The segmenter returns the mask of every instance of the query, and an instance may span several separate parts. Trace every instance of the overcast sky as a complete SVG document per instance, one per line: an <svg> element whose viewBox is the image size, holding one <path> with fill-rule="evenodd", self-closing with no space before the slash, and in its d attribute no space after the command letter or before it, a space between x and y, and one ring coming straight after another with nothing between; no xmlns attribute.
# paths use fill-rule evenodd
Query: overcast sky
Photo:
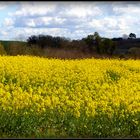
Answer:
<svg viewBox="0 0 140 140"><path fill-rule="evenodd" d="M92 34L96 31L103 37L110 37L108 38L117 37L122 37L123 34L135 33L139 38L140 34L140 1L132 2L127 1L125 2L91 2L93 1L87 2L59 2L55 1L51 2L35 2L29 1L31 2L20 2L0 2L0 39L5 40L14 40L19 39L17 40L27 39L29 36L34 35L42 34L56 36L63 36L68 37L72 39L80 39L87 36L87 35Z"/></svg>

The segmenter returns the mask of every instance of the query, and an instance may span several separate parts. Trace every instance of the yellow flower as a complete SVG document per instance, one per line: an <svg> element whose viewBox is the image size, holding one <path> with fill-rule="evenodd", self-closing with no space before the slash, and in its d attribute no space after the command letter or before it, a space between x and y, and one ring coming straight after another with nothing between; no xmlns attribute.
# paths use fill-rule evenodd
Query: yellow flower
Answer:
<svg viewBox="0 0 140 140"><path fill-rule="evenodd" d="M120 118L128 118L129 114L135 116L140 110L140 60L130 60L108 59L100 60L102 59L97 59L69 60L50 59L44 58L25 56L0 56L0 109L8 112L12 112L18 115L18 111L23 112L24 116L30 113L37 113L40 117L47 112L51 119L55 117L65 118L65 116L70 115L82 120L81 117L86 117L83 119L87 120L93 116L94 119L95 115L99 115L105 114L111 119L115 113L120 113ZM132 121L137 125L139 124L137 117ZM88 127L88 124L83 124L84 128ZM58 114L61 116L54 116Z"/></svg>

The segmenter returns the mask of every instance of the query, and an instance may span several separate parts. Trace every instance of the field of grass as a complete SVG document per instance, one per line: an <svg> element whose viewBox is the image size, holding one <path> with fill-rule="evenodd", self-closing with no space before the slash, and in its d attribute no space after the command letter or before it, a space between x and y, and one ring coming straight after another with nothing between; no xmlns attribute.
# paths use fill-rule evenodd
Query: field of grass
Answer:
<svg viewBox="0 0 140 140"><path fill-rule="evenodd" d="M6 137L25 138L80 138L129 138L131 137L140 138L140 60L99 59L64 60L24 56L0 56L0 137L2 138Z"/></svg>

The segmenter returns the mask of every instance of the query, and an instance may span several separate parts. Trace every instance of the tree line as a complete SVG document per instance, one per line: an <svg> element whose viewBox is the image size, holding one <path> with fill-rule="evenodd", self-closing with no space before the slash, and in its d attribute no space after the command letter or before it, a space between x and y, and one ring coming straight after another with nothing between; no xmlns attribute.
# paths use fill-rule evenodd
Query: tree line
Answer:
<svg viewBox="0 0 140 140"><path fill-rule="evenodd" d="M140 39L136 39L136 35L134 33L130 33L128 37L128 35L123 35L123 37L108 39L110 38L101 37L98 32L95 32L95 33L88 35L85 37L81 39L74 39L72 40L68 38L64 37L47 35L33 35L27 38L26 42L16 41L0 41L0 55L10 55L14 56L19 55L25 55L38 56L50 58L72 58L89 58L93 57L100 58L109 57L114 58L112 57L130 58L128 57L140 58L140 47L139 49L140 43Z"/></svg>
<svg viewBox="0 0 140 140"><path fill-rule="evenodd" d="M82 49L83 51L85 50L91 53L94 52L98 53L99 54L107 54L112 55L116 47L116 45L114 41L112 39L106 38L101 37L98 32L94 32L96 33L87 36L87 37L77 40L72 40L68 38L58 36L54 37L50 35L34 35L30 36L27 40L28 46L32 46L33 45L38 46L42 49L49 48L47 47L57 48L61 48L78 49Z"/></svg>

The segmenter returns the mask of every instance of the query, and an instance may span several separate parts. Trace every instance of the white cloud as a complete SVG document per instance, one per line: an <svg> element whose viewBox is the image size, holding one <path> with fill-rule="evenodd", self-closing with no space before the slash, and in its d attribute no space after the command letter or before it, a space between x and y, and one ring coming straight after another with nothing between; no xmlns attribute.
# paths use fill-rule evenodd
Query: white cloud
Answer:
<svg viewBox="0 0 140 140"><path fill-rule="evenodd" d="M3 24L5 26L12 26L14 23L14 19L10 18L5 18Z"/></svg>
<svg viewBox="0 0 140 140"><path fill-rule="evenodd" d="M94 20L91 20L88 24L89 26L88 27L94 28L98 28L96 29L101 28L104 26L102 20L92 19Z"/></svg>
<svg viewBox="0 0 140 140"><path fill-rule="evenodd" d="M33 19L28 19L30 20L26 21L26 25L30 27L35 27L36 25L36 24Z"/></svg>
<svg viewBox="0 0 140 140"><path fill-rule="evenodd" d="M77 30L71 31L70 29L64 28L29 28L31 27L17 28L12 27L10 28L6 30L5 29L5 33L8 33L8 35L11 40L15 40L19 39L22 40L26 40L29 36L33 35L37 35L41 34L48 35L56 36L67 37L73 39L79 39L85 37L88 33L90 31L81 30ZM4 34L4 31L3 32ZM6 39L6 36L5 37Z"/></svg>
<svg viewBox="0 0 140 140"><path fill-rule="evenodd" d="M0 2L0 10L4 10L15 3L16 2L7 1L9 2L1 1Z"/></svg>
<svg viewBox="0 0 140 140"><path fill-rule="evenodd" d="M13 27L6 30L5 28L5 32L8 32L9 34L10 39L13 39L11 40L20 38L22 37L25 41L29 36L33 35L37 35L42 34L56 36L68 36L66 37L70 36L70 31L68 29L62 28L32 28L28 27L20 28L15 28Z"/></svg>
<svg viewBox="0 0 140 140"><path fill-rule="evenodd" d="M134 5L133 4L129 4L129 3L125 5L121 5L117 6L119 5L113 7L113 9L114 13L119 14L127 14L125 15L130 14L128 15L133 14L139 14L140 12L140 10L139 5L140 7L139 3Z"/></svg>
<svg viewBox="0 0 140 140"><path fill-rule="evenodd" d="M102 15L102 10L93 3L91 4L92 3L72 2L54 2L30 2L24 3L20 2L19 5L20 6L16 11L16 12L8 14L14 19L14 24L13 22L10 24L13 24L15 28L26 27L34 27L34 31L36 27L37 28L41 28L41 29L45 27L48 28L66 28L72 32L74 31L72 30L79 30L78 26L81 24L81 28L86 28L82 26L89 20L93 17ZM11 23L7 19L6 23L7 25Z"/></svg>
<svg viewBox="0 0 140 140"><path fill-rule="evenodd" d="M49 26L58 27L56 26L61 25L67 20L64 18L54 17L44 16L42 17L33 17L35 18L28 17L24 18L18 17L14 18L14 23L13 23L15 27L30 27L39 28L43 28ZM8 21L10 20L8 18L6 21L9 23Z"/></svg>
<svg viewBox="0 0 140 140"><path fill-rule="evenodd" d="M59 24L63 24L66 20L65 18L55 17L54 16L54 21Z"/></svg>
<svg viewBox="0 0 140 140"><path fill-rule="evenodd" d="M135 18L134 19L130 16L122 15L120 17L119 15L116 19L116 16L105 17L103 18L98 19L94 19L90 22L89 23L89 27L94 28L96 28L98 30L102 29L103 31L103 29L107 31L105 32L115 31L113 32L122 31L126 32L131 30L130 29L134 28L135 24L138 23L139 23L139 19Z"/></svg>
<svg viewBox="0 0 140 140"><path fill-rule="evenodd" d="M115 2L106 3L106 2L102 3L86 2L25 2L19 2L18 4L19 6L15 12L10 14L10 19L8 16L4 21L4 25L8 27L14 27L8 30L10 35L11 33L11 39L15 34L15 37L21 37L25 36L26 37L35 34L46 34L64 36L74 38L81 38L96 31L100 33L103 36L111 37L116 36L120 36L125 33L125 34L129 34L131 32L138 32L138 29L140 21L140 9L138 4L134 4L130 3L125 4L125 2L116 4Z"/></svg>
<svg viewBox="0 0 140 140"><path fill-rule="evenodd" d="M20 6L18 10L14 13L10 13L11 16L41 16L46 15L46 14L54 11L56 7L56 5L54 4L45 4L41 2L30 2L25 3L20 3Z"/></svg>
<svg viewBox="0 0 140 140"><path fill-rule="evenodd" d="M4 5L0 5L0 10L2 10L6 8L8 6Z"/></svg>
<svg viewBox="0 0 140 140"><path fill-rule="evenodd" d="M99 19L94 19L90 22L89 22L87 26L91 28L93 28L97 30L102 30L100 29L104 30L102 29L106 30L104 29L108 30L112 29L110 30L118 28L118 23L115 19L106 17L105 18Z"/></svg>
<svg viewBox="0 0 140 140"><path fill-rule="evenodd" d="M1 33L3 36L7 36L8 34L9 33L5 31L1 31Z"/></svg>
<svg viewBox="0 0 140 140"><path fill-rule="evenodd" d="M67 7L64 11L60 12L60 15L74 17L80 18L84 18L88 16L95 16L103 14L102 13L102 12L99 7L91 5L79 5L81 6L77 5L71 5Z"/></svg>
<svg viewBox="0 0 140 140"><path fill-rule="evenodd" d="M93 30L98 32L101 33L101 36L112 37L123 36L121 35L125 33L127 34L131 33L129 32L137 32L134 27L135 24L134 24L136 21L124 16L120 16L116 18L115 16L111 16L109 17L105 17L98 19L92 19L86 26L92 30L93 28ZM133 28L133 31L132 30Z"/></svg>

